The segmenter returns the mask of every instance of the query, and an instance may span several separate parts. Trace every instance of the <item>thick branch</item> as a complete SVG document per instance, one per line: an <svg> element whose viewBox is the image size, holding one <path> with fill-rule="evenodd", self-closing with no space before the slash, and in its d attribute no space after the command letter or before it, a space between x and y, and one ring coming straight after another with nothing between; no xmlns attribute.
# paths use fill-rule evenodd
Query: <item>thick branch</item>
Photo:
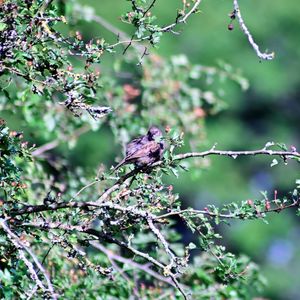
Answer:
<svg viewBox="0 0 300 300"><path fill-rule="evenodd" d="M46 211L55 211L60 209L69 208L80 208L85 209L89 207L114 209L121 211L127 214L133 214L133 215L145 218L149 217L154 219L155 215L139 209L134 206L130 206L126 207L108 201L104 203L90 202L62 202L50 204L45 204L32 206L28 206L16 211L11 211L10 215L12 216L25 215L23 214L36 213Z"/></svg>

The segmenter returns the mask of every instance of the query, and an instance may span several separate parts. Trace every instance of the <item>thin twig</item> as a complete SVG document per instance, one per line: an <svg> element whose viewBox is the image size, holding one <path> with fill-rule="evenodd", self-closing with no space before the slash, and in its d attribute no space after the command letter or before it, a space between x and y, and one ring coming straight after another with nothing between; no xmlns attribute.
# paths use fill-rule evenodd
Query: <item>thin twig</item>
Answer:
<svg viewBox="0 0 300 300"><path fill-rule="evenodd" d="M37 157L41 156L44 153L57 147L63 141L68 141L73 138L77 138L81 135L89 131L90 130L90 126L88 125L84 125L73 132L73 133L68 135L64 135L60 138L56 139L41 146L37 148L32 152L32 156Z"/></svg>
<svg viewBox="0 0 300 300"><path fill-rule="evenodd" d="M243 32L247 37L250 44L253 48L255 51L257 56L261 59L266 60L270 60L274 59L275 55L275 53L274 52L270 53L262 53L259 48L259 47L255 42L242 17L240 11L238 0L233 0L234 12L239 22L240 27Z"/></svg>
<svg viewBox="0 0 300 300"><path fill-rule="evenodd" d="M36 284L31 290L31 291L27 293L27 298L28 296L27 300L33 299L31 298L34 296L38 289L38 284Z"/></svg>
<svg viewBox="0 0 300 300"><path fill-rule="evenodd" d="M166 26L160 28L155 31L156 32L172 32L173 28L177 26L178 24L182 23L186 23L187 20L191 15L192 14L196 12L202 0L197 0L194 4L193 6L188 13L185 14L182 18L178 17L176 18L175 22L172 23ZM139 42L140 42L151 39L152 35L148 35L141 38L134 39L134 36L130 39L123 40L109 46L109 48L114 48L119 45L122 44L127 44L127 48L134 43Z"/></svg>
<svg viewBox="0 0 300 300"><path fill-rule="evenodd" d="M152 2L146 10L144 11L143 16L145 16L152 8L155 4L157 0L153 0Z"/></svg>
<svg viewBox="0 0 300 300"><path fill-rule="evenodd" d="M197 0L194 4L193 6L188 13L185 14L184 17L180 18L177 18L175 22L169 25L164 27L159 30L161 32L167 32L172 30L177 24L182 23L186 23L187 20L191 15L192 14L196 12L202 0Z"/></svg>
<svg viewBox="0 0 300 300"><path fill-rule="evenodd" d="M244 219L245 217L245 213L240 213L222 214L212 212L208 210L202 210L186 209L182 209L184 210L173 211L156 217L155 220L164 219L173 216L186 214L189 215L207 215L213 217L218 217L222 219ZM300 197L297 201L293 201L291 204L280 207L276 207L264 210L259 212L255 211L256 216L261 217L262 214L271 213L278 213L284 210L296 207L299 207Z"/></svg>
<svg viewBox="0 0 300 300"><path fill-rule="evenodd" d="M118 36L118 42L112 47L109 48L113 48L117 45L122 44L129 44L133 46L133 47L138 53L143 55L144 51L144 46L135 43L135 40L128 35L125 32L114 26L103 18L103 17L96 15L92 15L91 19L109 31ZM141 40L136 40L138 42ZM143 58L139 59L142 60L142 59Z"/></svg>
<svg viewBox="0 0 300 300"><path fill-rule="evenodd" d="M159 230L155 227L153 223L152 218L148 218L147 220L149 227L151 230L155 235L161 243L163 246L166 252L170 257L171 258L171 262L169 267L171 268L175 262L176 258L176 257L169 247L169 245L165 238L164 237Z"/></svg>
<svg viewBox="0 0 300 300"><path fill-rule="evenodd" d="M52 0L45 0L44 3L43 2L38 12L38 14L39 12L42 16L43 14L51 3L54 1Z"/></svg>
<svg viewBox="0 0 300 300"><path fill-rule="evenodd" d="M128 258L125 258L121 256L116 254L112 251L104 247L104 246L97 242L91 240L90 244L95 248L101 251L114 260L133 267L134 268L141 270L144 272L157 279L175 287L176 287L174 283L168 278L164 276L162 276L158 273L152 270L149 266L149 264L139 264Z"/></svg>
<svg viewBox="0 0 300 300"><path fill-rule="evenodd" d="M90 19L94 21L109 31L118 36L119 36L119 38L126 40L130 38L126 33L114 26L103 18L103 17L96 15L92 15Z"/></svg>
<svg viewBox="0 0 300 300"><path fill-rule="evenodd" d="M16 234L12 232L12 231L9 227L4 219L0 219L0 224L3 229L7 234L8 237L18 250L19 252L20 257L24 262L28 268L33 280L34 280L37 285L45 291L49 291L52 297L52 299L57 299L57 295L55 293L54 289L45 269L44 268L40 263L35 255L31 250L31 249L24 244ZM32 263L27 259L25 255L25 250L33 260L35 264L41 272L46 280L48 287L48 289L46 289L41 281L38 276L36 272Z"/></svg>
<svg viewBox="0 0 300 300"><path fill-rule="evenodd" d="M100 239L104 239L106 241L116 244L122 248L124 248L128 250L135 255L141 257L147 261L151 263L163 271L166 270L167 266L157 260L148 254L140 251L131 246L130 244L115 238L107 234L105 234L92 228L87 228L83 225L71 225L63 224L56 222L57 223L35 222L28 222L22 224L23 226L36 227L44 230L55 229L61 229L71 231L75 230L79 232L86 233L95 236ZM189 299L188 298L183 289L176 278L176 275L170 271L164 276L170 277L176 287L181 293L185 299Z"/></svg>
<svg viewBox="0 0 300 300"><path fill-rule="evenodd" d="M252 151L230 151L214 150L210 149L212 150L201 152L195 152L176 155L173 160L182 160L187 158L196 157L203 157L213 155L223 156L227 156L235 159L239 156L249 156L262 155L279 156L288 158L289 157L296 157L300 158L300 154L299 152L291 151L277 151L265 149L256 150Z"/></svg>

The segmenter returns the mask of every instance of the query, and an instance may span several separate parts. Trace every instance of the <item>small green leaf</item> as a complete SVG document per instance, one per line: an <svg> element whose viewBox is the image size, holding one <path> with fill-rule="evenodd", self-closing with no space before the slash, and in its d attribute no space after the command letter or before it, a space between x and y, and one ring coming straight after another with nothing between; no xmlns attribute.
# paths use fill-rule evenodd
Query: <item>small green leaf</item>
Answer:
<svg viewBox="0 0 300 300"><path fill-rule="evenodd" d="M278 164L278 160L277 159L273 159L271 165L270 166L272 167Z"/></svg>
<svg viewBox="0 0 300 300"><path fill-rule="evenodd" d="M277 146L283 150L283 151L287 151L288 150L286 145L283 143L277 143Z"/></svg>
<svg viewBox="0 0 300 300"><path fill-rule="evenodd" d="M171 172L176 176L177 179L179 177L178 170L175 168L170 168Z"/></svg>
<svg viewBox="0 0 300 300"><path fill-rule="evenodd" d="M0 31L3 31L7 26L5 23L1 22L0 23Z"/></svg>
<svg viewBox="0 0 300 300"><path fill-rule="evenodd" d="M191 241L187 247L188 249L193 250L191 249L195 249L198 247L193 243Z"/></svg>

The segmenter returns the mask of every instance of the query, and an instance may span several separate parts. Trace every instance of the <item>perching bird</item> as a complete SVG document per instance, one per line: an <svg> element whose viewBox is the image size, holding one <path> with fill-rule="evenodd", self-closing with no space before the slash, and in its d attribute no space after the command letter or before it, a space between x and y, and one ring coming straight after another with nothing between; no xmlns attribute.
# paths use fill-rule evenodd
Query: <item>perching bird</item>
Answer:
<svg viewBox="0 0 300 300"><path fill-rule="evenodd" d="M126 155L124 159L114 168L114 172L122 166L126 164L134 163L138 167L144 167L152 164L157 161L159 161L162 157L163 152L165 147L164 142L159 140L162 136L162 132L158 127L152 126L148 131L146 135L138 137L127 144L126 149Z"/></svg>

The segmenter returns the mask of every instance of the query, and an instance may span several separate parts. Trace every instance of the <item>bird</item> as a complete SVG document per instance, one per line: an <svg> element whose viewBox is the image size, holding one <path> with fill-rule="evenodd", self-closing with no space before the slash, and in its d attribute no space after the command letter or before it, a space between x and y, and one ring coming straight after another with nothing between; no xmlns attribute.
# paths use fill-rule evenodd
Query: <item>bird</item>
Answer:
<svg viewBox="0 0 300 300"><path fill-rule="evenodd" d="M159 140L162 136L162 132L159 128L155 126L151 126L148 131L146 135L141 136L134 139L126 145L125 158L112 170L115 171L125 164L129 164L134 163L136 167L140 168L148 166L161 159L165 146L164 142Z"/></svg>

